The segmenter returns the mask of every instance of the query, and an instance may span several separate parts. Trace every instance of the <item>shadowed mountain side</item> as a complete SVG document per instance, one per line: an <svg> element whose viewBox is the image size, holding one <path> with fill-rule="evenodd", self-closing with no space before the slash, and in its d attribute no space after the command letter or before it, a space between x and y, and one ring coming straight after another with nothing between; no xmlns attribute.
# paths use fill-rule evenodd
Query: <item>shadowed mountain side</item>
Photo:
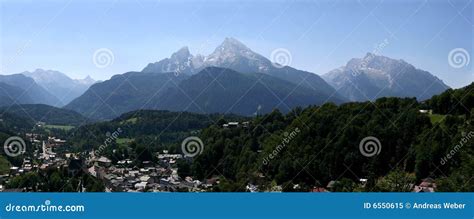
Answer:
<svg viewBox="0 0 474 219"><path fill-rule="evenodd" d="M86 93L69 104L65 108L76 110L87 117L99 119L109 119L114 118L125 112L141 109L159 109L175 111L187 111L203 113L233 113L241 115L253 115L257 113L265 113L277 108L283 111L288 111L292 108L299 106L318 105L327 102L341 103L339 99L329 96L322 92L319 93L305 87L294 84L266 74L256 73L241 73L228 69L209 67L197 74L190 76L183 74L177 76L172 73L144 73L132 72L115 76L110 80L93 85Z"/></svg>
<svg viewBox="0 0 474 219"><path fill-rule="evenodd" d="M197 74L182 82L178 88L170 89L170 92L162 100L157 102L166 109L174 111L186 111L206 113L234 113L242 115L253 115L257 113L267 113L277 108L285 112L297 106L306 106L314 104L318 105L326 102L337 101L337 99L329 97L322 93L319 94L303 86L299 86L269 75L257 73L258 74L246 74L237 72L232 70L213 67L209 67Z"/></svg>
<svg viewBox="0 0 474 219"><path fill-rule="evenodd" d="M77 111L87 117L98 119L109 119L117 117L126 112L145 108L150 105L149 101L156 98L160 98L170 87L176 86L177 83L188 77L184 75L176 76L172 73L162 74L150 74L138 72L130 72L122 75L117 75L106 81L95 84L88 89L85 93L68 104L65 108Z"/></svg>

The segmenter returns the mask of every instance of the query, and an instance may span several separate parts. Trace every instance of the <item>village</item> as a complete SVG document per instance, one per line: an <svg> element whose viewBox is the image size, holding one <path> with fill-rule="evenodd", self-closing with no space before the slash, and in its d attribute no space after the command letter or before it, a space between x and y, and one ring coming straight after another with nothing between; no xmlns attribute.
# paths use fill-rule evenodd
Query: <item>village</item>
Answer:
<svg viewBox="0 0 474 219"><path fill-rule="evenodd" d="M90 159L86 161L89 165L87 173L103 181L106 187L106 192L171 192L175 191L190 192L206 192L219 182L218 178L209 179L203 182L198 180L194 180L189 176L184 179L178 176L177 160L183 159L183 155L179 154L170 154L165 150L157 156L159 163L155 164L150 161L143 161L140 168L135 166L133 161L128 159L118 161L116 165L113 165L110 159L104 156L98 157L92 155Z"/></svg>
<svg viewBox="0 0 474 219"><path fill-rule="evenodd" d="M40 134L30 133L26 133L27 139L37 149L33 151L33 156L24 158L21 166L11 166L8 174L0 175L0 191L10 192L13 191L30 191L32 188L22 188L6 189L4 185L13 177L20 176L32 172L38 172L45 171L49 168L62 168L67 169L68 175L72 177L80 173L88 174L104 184L106 192L169 192L173 191L200 192L207 191L219 182L218 178L212 178L204 181L194 180L190 177L182 179L178 175L177 161L184 158L182 154L171 154L166 150L156 154L158 162L144 161L137 167L136 163L129 159L121 160L114 165L110 159L104 156L97 156L94 150L84 153L62 153L60 148L67 144L65 140L50 136L45 140L41 140ZM83 189L77 192L88 192Z"/></svg>

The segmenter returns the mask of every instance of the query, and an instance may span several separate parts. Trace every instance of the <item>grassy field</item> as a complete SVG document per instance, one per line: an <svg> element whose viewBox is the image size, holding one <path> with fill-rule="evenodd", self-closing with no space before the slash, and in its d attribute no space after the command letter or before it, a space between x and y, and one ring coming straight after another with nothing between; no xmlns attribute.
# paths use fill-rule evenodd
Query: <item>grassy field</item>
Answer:
<svg viewBox="0 0 474 219"><path fill-rule="evenodd" d="M121 122L122 126L124 124L135 124L137 122L138 118L131 118L127 120Z"/></svg>
<svg viewBox="0 0 474 219"><path fill-rule="evenodd" d="M429 115L429 116L432 124L435 124L440 122L444 119L445 115L437 114L433 114Z"/></svg>
<svg viewBox="0 0 474 219"><path fill-rule="evenodd" d="M64 125L45 125L44 127L47 129L60 129L68 131L74 128L74 126Z"/></svg>
<svg viewBox="0 0 474 219"><path fill-rule="evenodd" d="M135 140L134 139L126 138L117 138L116 141L117 144L122 145L127 145L131 142Z"/></svg>

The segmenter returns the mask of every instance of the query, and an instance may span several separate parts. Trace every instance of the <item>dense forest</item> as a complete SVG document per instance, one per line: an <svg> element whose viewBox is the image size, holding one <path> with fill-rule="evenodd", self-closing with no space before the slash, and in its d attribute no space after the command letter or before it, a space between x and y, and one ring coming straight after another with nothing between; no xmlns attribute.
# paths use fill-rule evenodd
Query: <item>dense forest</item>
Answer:
<svg viewBox="0 0 474 219"><path fill-rule="evenodd" d="M0 114L9 113L28 120L36 122L41 122L49 124L62 125L67 125L78 126L86 124L92 122L93 120L86 118L80 114L76 112L71 110L63 109L51 106L42 104L23 104L21 105L13 105L5 107L0 107Z"/></svg>
<svg viewBox="0 0 474 219"><path fill-rule="evenodd" d="M152 153L164 150L169 150L173 153L180 153L178 147L182 140L190 135L198 135L201 130L224 119L235 121L243 121L247 118L235 115L209 114L200 114L185 112L178 112L147 110L139 110L126 113L111 121L101 122L83 126L70 131L68 138L71 145L74 151L79 152L86 150L97 149L102 145L108 145L104 149L100 151L102 155L109 157L114 161L122 159L130 158L134 160L154 160ZM106 142L115 131L116 137L110 142Z"/></svg>

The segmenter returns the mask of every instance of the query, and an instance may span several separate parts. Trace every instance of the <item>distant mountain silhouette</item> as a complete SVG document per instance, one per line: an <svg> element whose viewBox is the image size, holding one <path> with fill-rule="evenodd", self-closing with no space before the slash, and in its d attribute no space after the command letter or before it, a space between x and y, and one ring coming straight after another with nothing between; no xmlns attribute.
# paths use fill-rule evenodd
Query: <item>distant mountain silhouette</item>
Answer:
<svg viewBox="0 0 474 219"><path fill-rule="evenodd" d="M59 99L61 103L59 104L60 106L65 105L74 99L78 97L84 93L90 86L96 82L89 75L84 79L77 80L72 79L62 72L50 70L37 69L32 72L22 72L23 75L33 78L35 82L44 88L50 93Z"/></svg>
<svg viewBox="0 0 474 219"><path fill-rule="evenodd" d="M33 79L26 76L22 74L15 74L11 75L0 75L0 82L4 83L17 88L16 90L20 89L25 92L19 92L22 94L11 96L16 100L16 103L24 103L41 104L45 104L53 106L61 106L61 101L56 97L50 93L44 88L36 83Z"/></svg>
<svg viewBox="0 0 474 219"><path fill-rule="evenodd" d="M2 106L6 106L14 104L18 104L29 103L33 102L33 101L27 93L22 89L18 87L12 86L8 84L1 82L0 83L0 107Z"/></svg>

